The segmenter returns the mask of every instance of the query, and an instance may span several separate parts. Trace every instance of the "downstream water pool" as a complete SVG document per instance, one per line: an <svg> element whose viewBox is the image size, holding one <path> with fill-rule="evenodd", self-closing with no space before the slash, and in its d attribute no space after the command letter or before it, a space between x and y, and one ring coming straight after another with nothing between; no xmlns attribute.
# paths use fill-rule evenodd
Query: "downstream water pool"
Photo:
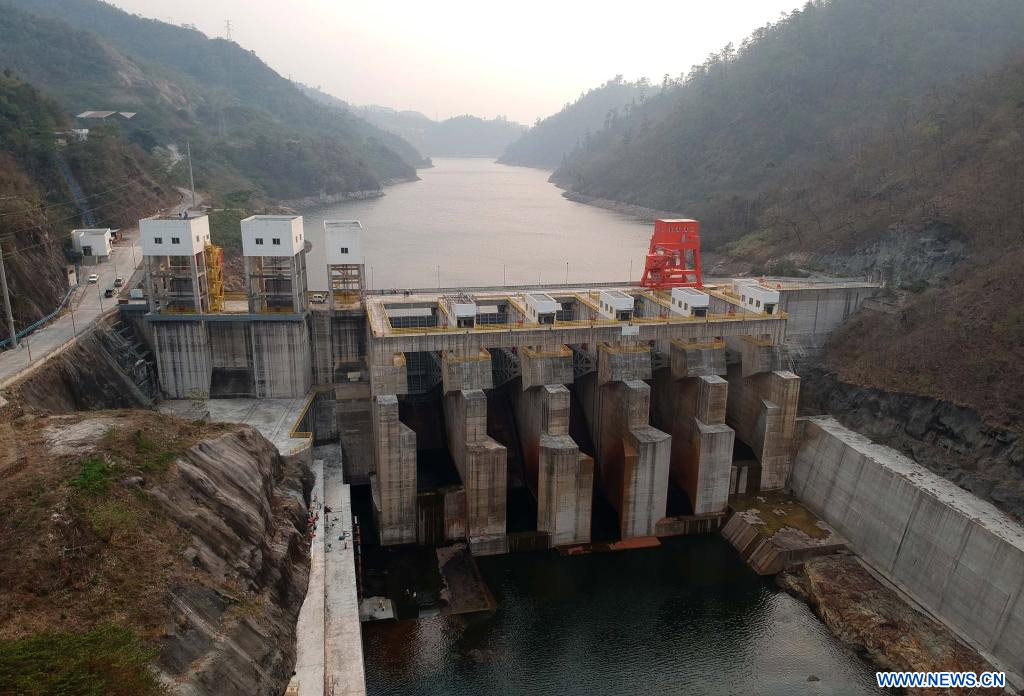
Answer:
<svg viewBox="0 0 1024 696"><path fill-rule="evenodd" d="M873 669L840 644L806 606L750 571L726 542L717 535L668 539L662 548L564 558L549 552L479 559L479 566L498 603L496 612L362 625L368 691L370 695L569 694L712 694L877 694Z"/></svg>

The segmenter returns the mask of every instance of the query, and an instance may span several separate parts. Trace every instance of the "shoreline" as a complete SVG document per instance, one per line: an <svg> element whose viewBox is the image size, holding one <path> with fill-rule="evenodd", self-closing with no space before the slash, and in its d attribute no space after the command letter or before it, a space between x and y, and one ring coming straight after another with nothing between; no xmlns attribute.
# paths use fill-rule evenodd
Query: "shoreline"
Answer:
<svg viewBox="0 0 1024 696"><path fill-rule="evenodd" d="M615 200L591 196L566 189L556 182L552 182L557 188L562 189L562 197L568 200L632 216L650 223L655 219L664 218L670 219L687 217L684 215L676 212L661 210Z"/></svg>
<svg viewBox="0 0 1024 696"><path fill-rule="evenodd" d="M355 200L365 200L383 197L387 194L383 188L394 185L413 182L421 180L419 176L415 175L408 177L399 177L383 180L381 188L357 191L341 192L330 194L320 194L302 198L279 201L277 205L282 207L291 208L309 207L320 205L327 205L340 202Z"/></svg>

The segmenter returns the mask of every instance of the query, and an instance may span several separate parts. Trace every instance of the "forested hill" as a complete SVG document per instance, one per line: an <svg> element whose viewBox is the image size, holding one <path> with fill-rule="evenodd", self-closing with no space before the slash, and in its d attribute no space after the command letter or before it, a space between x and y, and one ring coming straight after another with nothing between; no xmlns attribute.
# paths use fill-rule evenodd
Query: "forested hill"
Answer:
<svg viewBox="0 0 1024 696"><path fill-rule="evenodd" d="M580 95L575 102L568 103L558 113L541 120L506 147L500 159L502 163L552 169L558 166L567 153L588 141L592 134L604 128L611 118L629 113L649 95L657 91L645 80L634 82L626 81L619 75L600 86Z"/></svg>
<svg viewBox="0 0 1024 696"><path fill-rule="evenodd" d="M405 144L392 148L398 139L354 115L315 102L249 51L224 39L210 39L198 31L132 15L97 0L0 0L0 68L9 68L57 98L70 113L91 109L138 112L126 127L146 149L192 142L198 186L218 194L236 194L235 198L276 200L377 189L390 179L414 178L418 155Z"/></svg>
<svg viewBox="0 0 1024 696"><path fill-rule="evenodd" d="M626 115L613 115L606 126L570 155L553 177L561 185L578 193L694 215L704 220L708 243L719 245L760 229L776 194L792 185L793 178L821 164L857 157L863 144L885 137L902 123L942 130L943 113L934 110L937 98L983 71L995 68L1013 52L1024 48L1024 3L1019 0L818 0L771 26L761 28L738 48L730 46L698 67L659 99L650 99Z"/></svg>
<svg viewBox="0 0 1024 696"><path fill-rule="evenodd" d="M506 147L526 130L525 126L500 116L493 119L485 119L471 115L463 115L437 121L415 111L399 111L385 107L370 105L356 108L357 113L379 127L395 132L413 144L428 157L498 157Z"/></svg>
<svg viewBox="0 0 1024 696"><path fill-rule="evenodd" d="M506 147L526 130L525 126L501 117L486 119L470 115L459 116L442 120L435 120L417 111L407 110L401 111L377 105L354 106L317 88L296 83L300 88L313 99L341 110L351 111L389 134L395 134L395 139L410 143L418 152L428 157L498 157Z"/></svg>

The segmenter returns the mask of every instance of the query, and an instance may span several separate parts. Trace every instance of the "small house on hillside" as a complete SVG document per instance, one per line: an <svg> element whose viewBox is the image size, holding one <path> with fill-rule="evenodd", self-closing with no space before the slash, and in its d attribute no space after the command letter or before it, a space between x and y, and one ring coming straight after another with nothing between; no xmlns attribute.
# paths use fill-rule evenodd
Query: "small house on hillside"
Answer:
<svg viewBox="0 0 1024 696"><path fill-rule="evenodd" d="M115 232L107 227L97 229L74 229L71 234L73 247L76 252L80 253L84 264L95 264L108 260L112 249L112 240Z"/></svg>

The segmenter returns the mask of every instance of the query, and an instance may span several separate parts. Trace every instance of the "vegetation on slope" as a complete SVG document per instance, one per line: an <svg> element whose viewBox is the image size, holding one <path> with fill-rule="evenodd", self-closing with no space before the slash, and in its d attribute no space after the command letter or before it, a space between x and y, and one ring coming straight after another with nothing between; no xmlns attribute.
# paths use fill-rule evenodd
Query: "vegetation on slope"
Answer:
<svg viewBox="0 0 1024 696"><path fill-rule="evenodd" d="M560 165L567 154L576 148L589 146L592 136L622 114L628 115L654 91L645 78L635 82L626 81L619 75L603 84L580 95L575 102L565 104L561 111L544 119L540 119L516 140L508 144L499 160L501 163L552 169Z"/></svg>
<svg viewBox="0 0 1024 696"><path fill-rule="evenodd" d="M463 115L437 121L415 111L400 111L378 106L365 106L356 108L357 113L382 128L396 133L413 144L419 150L429 157L498 157L508 145L524 132L525 127L502 116L490 120L470 115Z"/></svg>
<svg viewBox="0 0 1024 696"><path fill-rule="evenodd" d="M971 4L953 0L816 0L776 24L760 29L738 49L729 46L696 68L659 98L646 101L627 115L612 116L605 127L571 155L553 176L560 185L587 195L689 214L704 221L708 244L718 246L762 228L763 217L777 195L791 186L796 176L822 164L857 159L863 144L884 138L897 125L918 116L928 95L940 95L968 77L995 67L1023 45L1024 5L1014 0L980 0ZM931 126L941 131L940 113Z"/></svg>
<svg viewBox="0 0 1024 696"><path fill-rule="evenodd" d="M60 168L62 161L72 172L98 225L117 228L133 224L137 219L178 198L157 162L136 144L125 139L115 126L95 128L87 142L77 142L69 136L67 146L58 146L55 132L67 130L71 124L59 105L7 70L0 74L0 243L4 250L14 315L19 328L52 311L67 289L64 266L71 261L69 229L82 226L82 217Z"/></svg>
<svg viewBox="0 0 1024 696"><path fill-rule="evenodd" d="M202 693L281 693L294 666L294 623L307 581L303 496L309 485L304 468L283 463L272 445L254 431L238 426L197 423L149 412L111 411L44 417L14 414L0 425L0 553L6 561L0 567L0 693L156 695L169 680Z"/></svg>
<svg viewBox="0 0 1024 696"><path fill-rule="evenodd" d="M3 0L10 5L0 15L0 30L7 38L0 46L0 66L9 66L59 99L73 114L88 108L138 112L123 127L148 146L173 145L183 152L186 141L192 144L197 185L216 194L245 191L271 199L290 199L322 194L329 195L376 189L389 180L415 177L414 165L388 145L396 139L354 115L316 103L250 52L224 39L210 39L198 31L132 15L97 0Z"/></svg>

